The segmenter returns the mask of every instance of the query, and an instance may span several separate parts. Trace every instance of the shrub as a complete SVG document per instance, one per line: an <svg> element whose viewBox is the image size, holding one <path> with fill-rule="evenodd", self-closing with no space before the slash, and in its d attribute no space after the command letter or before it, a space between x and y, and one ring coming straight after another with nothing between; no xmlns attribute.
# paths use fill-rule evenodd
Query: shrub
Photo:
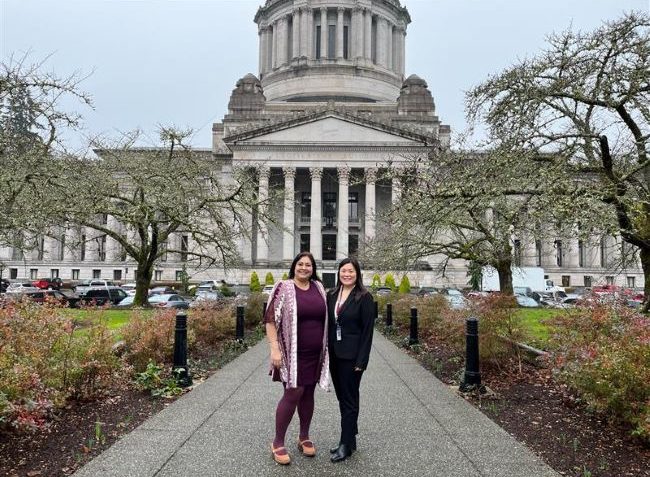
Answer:
<svg viewBox="0 0 650 477"><path fill-rule="evenodd" d="M260 292L262 289L257 273L254 270L251 274L249 287L251 292Z"/></svg>
<svg viewBox="0 0 650 477"><path fill-rule="evenodd" d="M399 289L399 293L403 294L407 294L410 293L411 289L410 282L408 276L404 275L401 280L400 282Z"/></svg>
<svg viewBox="0 0 650 477"><path fill-rule="evenodd" d="M287 280L288 278L288 273L286 272L284 272L282 276L282 280Z"/></svg>
<svg viewBox="0 0 650 477"><path fill-rule="evenodd" d="M267 295L260 293L252 293L248 298L246 305L245 312L245 322L247 327L256 325L262 322L263 318L262 316L263 306L267 301Z"/></svg>
<svg viewBox="0 0 650 477"><path fill-rule="evenodd" d="M274 285L275 281L272 273L268 271L265 277L265 285Z"/></svg>
<svg viewBox="0 0 650 477"><path fill-rule="evenodd" d="M397 290L395 282L393 275L389 273L389 274L386 275L384 282L384 286L387 287L391 288L391 290L395 291Z"/></svg>
<svg viewBox="0 0 650 477"><path fill-rule="evenodd" d="M235 338L235 318L234 307L223 304L211 305L207 302L205 306L199 306L192 309L188 318L188 328L192 333L195 338L195 343L197 348L214 348L224 340Z"/></svg>
<svg viewBox="0 0 650 477"><path fill-rule="evenodd" d="M381 285L381 278L379 274L375 273L373 276L371 286L372 289L376 289L380 287Z"/></svg>
<svg viewBox="0 0 650 477"><path fill-rule="evenodd" d="M650 443L650 318L624 306L596 303L578 307L567 314L555 317L551 322L553 332L550 343L556 351L552 361L556 374L560 380L568 384L581 395L592 409L604 413L614 420L624 422L632 426L633 434Z"/></svg>
<svg viewBox="0 0 650 477"><path fill-rule="evenodd" d="M126 351L123 358L134 368L136 373L145 371L149 361L172 365L175 322L175 310L169 310L160 310L153 314L134 313L130 321L120 330L126 345ZM188 332L188 348L193 345L193 334Z"/></svg>

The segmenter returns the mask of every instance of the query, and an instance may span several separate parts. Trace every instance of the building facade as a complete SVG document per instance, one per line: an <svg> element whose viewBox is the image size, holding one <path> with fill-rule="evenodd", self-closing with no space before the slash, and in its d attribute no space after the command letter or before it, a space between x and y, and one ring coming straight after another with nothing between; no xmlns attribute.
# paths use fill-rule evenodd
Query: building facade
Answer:
<svg viewBox="0 0 650 477"><path fill-rule="evenodd" d="M377 226L376 215L400 200L400 184L384 178L384 170L436 149L450 146L450 127L441 123L427 82L416 75L405 76L406 34L412 18L398 0L267 0L255 16L259 37L259 72L241 77L232 93L225 118L213 125L211 154L221 165L225 178L236 167L250 168L257 174L260 199L269 196L270 191L281 191L281 199L272 202L269 210L278 220L268 224L250 217L252 234L240 242L242 263L237 269L193 271L189 263L187 270L193 280L224 279L231 283L247 284L254 269L262 277L269 271L279 280L298 251L310 250L319 263L326 284L333 282L337 260L360 251L365 241L375 236ZM643 277L637 260L620 261L621 242L613 237L596 237L588 241L558 238L548 243L514 239L515 262L523 266L541 266L556 284L579 286L613 283L624 286L643 287ZM0 259L7 269L4 276L17 279L56 276L70 280L100 277L125 281L134 279L134 267L107 238L76 230L77 237L84 237L83 251L65 248L65 229L59 240L48 238L26 257L13 248L0 249ZM452 260L443 276L435 271L440 258L430 257L408 272L412 284L422 286L464 286L467 282L465 262ZM156 281L178 280L184 264L181 253L160 262L154 275ZM172 249L191 248L190 238L179 234ZM365 270L365 281L369 283L374 270Z"/></svg>

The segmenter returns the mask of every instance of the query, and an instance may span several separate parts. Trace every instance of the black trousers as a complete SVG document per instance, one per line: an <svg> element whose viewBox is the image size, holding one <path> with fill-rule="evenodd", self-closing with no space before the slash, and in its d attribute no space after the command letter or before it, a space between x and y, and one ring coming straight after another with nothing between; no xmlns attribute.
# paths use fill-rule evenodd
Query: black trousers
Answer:
<svg viewBox="0 0 650 477"><path fill-rule="evenodd" d="M355 360L347 360L337 358L331 354L330 359L330 371L336 394L339 404L341 419L341 432L340 443L356 449L356 436L358 432L359 398L359 393L360 383L363 371L354 371L355 364Z"/></svg>

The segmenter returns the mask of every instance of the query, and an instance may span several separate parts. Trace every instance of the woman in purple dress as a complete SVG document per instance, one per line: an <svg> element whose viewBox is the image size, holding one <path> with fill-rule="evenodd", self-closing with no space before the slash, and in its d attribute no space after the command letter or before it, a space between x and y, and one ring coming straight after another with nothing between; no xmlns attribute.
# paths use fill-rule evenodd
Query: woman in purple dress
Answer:
<svg viewBox="0 0 650 477"><path fill-rule="evenodd" d="M270 345L271 373L274 381L282 381L284 388L284 393L276 408L276 422L275 437L271 445L272 456L278 464L288 465L291 460L285 445L285 437L287 429L297 408L300 422L300 429L298 439L298 449L304 455L313 457L317 451L309 436L309 429L314 409L314 392L317 383L326 391L329 386L329 361L327 347L327 316L325 291L316 273L316 266L313 256L307 252L302 252L293 260L289 274L289 279L278 282L270 294L264 319L267 337Z"/></svg>

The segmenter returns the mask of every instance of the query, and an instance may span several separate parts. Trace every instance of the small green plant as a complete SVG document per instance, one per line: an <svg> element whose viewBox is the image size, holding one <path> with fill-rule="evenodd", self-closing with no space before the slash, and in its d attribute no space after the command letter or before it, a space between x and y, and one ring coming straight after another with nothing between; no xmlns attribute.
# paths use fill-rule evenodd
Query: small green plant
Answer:
<svg viewBox="0 0 650 477"><path fill-rule="evenodd" d="M270 272L268 272L265 277L265 285L274 285L275 281L272 273Z"/></svg>
<svg viewBox="0 0 650 477"><path fill-rule="evenodd" d="M262 291L262 286L261 286L258 274L254 271L251 274L249 287L251 292L258 292Z"/></svg>
<svg viewBox="0 0 650 477"><path fill-rule="evenodd" d="M407 294L411 292L411 287L410 282L408 276L404 275L401 280L400 282L399 289L399 293L403 294Z"/></svg>
<svg viewBox="0 0 650 477"><path fill-rule="evenodd" d="M190 278L187 272L187 269L185 264L183 264L182 267L180 274L179 273L180 277L181 290L187 295L188 291L190 283Z"/></svg>
<svg viewBox="0 0 650 477"><path fill-rule="evenodd" d="M396 291L396 284L393 275L389 273L390 274L387 274L384 280L384 286L389 288L394 291Z"/></svg>
<svg viewBox="0 0 650 477"><path fill-rule="evenodd" d="M373 276L371 284L371 288L374 289L376 289L380 287L381 285L381 278L379 274L375 273Z"/></svg>
<svg viewBox="0 0 650 477"><path fill-rule="evenodd" d="M284 272L282 276L282 280L287 280L288 278L288 273L286 272Z"/></svg>
<svg viewBox="0 0 650 477"><path fill-rule="evenodd" d="M106 437L102 430L102 427L103 423L99 421L95 421L95 442L101 444L101 445L105 444L106 440Z"/></svg>

